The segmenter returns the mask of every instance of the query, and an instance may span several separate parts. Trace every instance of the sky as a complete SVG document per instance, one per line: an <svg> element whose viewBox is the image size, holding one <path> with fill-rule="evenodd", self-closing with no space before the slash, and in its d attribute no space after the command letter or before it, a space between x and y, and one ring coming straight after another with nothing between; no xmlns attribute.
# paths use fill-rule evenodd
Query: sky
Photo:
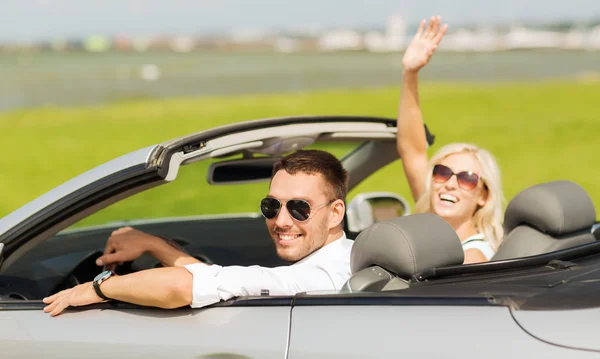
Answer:
<svg viewBox="0 0 600 359"><path fill-rule="evenodd" d="M377 0L145 0L2 0L0 15L0 40L36 40L60 37L78 37L97 34L104 35L123 33L134 35L171 34L196 34L226 31L233 28L252 29L318 27L360 27L384 25L388 16L394 13L401 13L410 25L425 17L439 13L449 25L464 23L551 22L563 20L587 20L600 18L600 0Z"/></svg>

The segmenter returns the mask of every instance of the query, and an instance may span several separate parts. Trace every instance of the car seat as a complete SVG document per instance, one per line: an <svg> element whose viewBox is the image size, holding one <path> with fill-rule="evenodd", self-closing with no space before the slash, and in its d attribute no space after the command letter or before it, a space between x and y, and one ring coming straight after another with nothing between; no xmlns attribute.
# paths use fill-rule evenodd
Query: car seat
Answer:
<svg viewBox="0 0 600 359"><path fill-rule="evenodd" d="M414 275L430 268L463 264L464 256L460 241L456 233L450 225L439 216L427 213L399 217L378 222L373 224L361 232L356 239L351 252L351 269L353 274L343 287L341 292L370 291L381 291L408 288L410 279Z"/></svg>
<svg viewBox="0 0 600 359"><path fill-rule="evenodd" d="M575 183L568 181L555 181L538 185L525 189L514 197L507 207L504 220L505 238L492 260L499 260L536 255L564 249L596 241L591 229L596 219L596 212L592 201L584 189Z"/></svg>

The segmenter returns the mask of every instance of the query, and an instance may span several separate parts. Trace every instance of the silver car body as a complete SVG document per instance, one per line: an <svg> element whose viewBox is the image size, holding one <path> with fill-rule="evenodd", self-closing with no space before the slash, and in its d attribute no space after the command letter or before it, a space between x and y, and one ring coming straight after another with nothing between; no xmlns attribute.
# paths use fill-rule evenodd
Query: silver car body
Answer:
<svg viewBox="0 0 600 359"><path fill-rule="evenodd" d="M258 297L238 298L201 309L182 308L171 310L141 307L124 303L102 303L83 308L74 308L53 319L42 311L44 271L35 268L31 270L32 294L0 296L0 353L2 358L56 357L61 358L291 358L380 358L389 357L504 358L511 357L578 358L597 357L600 350L594 329L600 321L600 309L593 298L571 306L558 303L550 296L535 307L528 307L527 297L544 296L550 286L546 280L511 282L509 277L496 274L495 291L475 275L471 286L468 278L448 279L436 287L423 283L407 290L375 293L302 293L288 297ZM10 294L6 287L27 287L23 279L9 280L39 263L23 263L34 252L54 237L67 238L88 232L62 230L102 208L141 191L176 180L179 166L239 153L279 155L314 143L345 141L363 142L361 146L342 160L350 173L351 189L378 169L397 159L395 148L396 129L394 119L325 116L261 120L217 128L145 148L104 164L62 185L0 220L0 243L4 246L0 271L0 294ZM168 219L158 224L216 220L261 221L257 213L186 219ZM573 284L563 297L568 304L579 282ZM595 263L585 272L591 284ZM89 232L110 230L111 225L92 228ZM520 278L529 276L526 268L513 275ZM84 257L86 252L81 250L71 255Z"/></svg>

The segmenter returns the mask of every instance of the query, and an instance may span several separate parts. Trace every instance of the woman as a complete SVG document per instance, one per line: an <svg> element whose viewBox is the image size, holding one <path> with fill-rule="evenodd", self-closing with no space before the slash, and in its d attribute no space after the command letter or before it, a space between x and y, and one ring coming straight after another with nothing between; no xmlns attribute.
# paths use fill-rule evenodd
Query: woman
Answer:
<svg viewBox="0 0 600 359"><path fill-rule="evenodd" d="M503 237L502 220L502 207L503 196L501 188L499 168L493 156L487 151L473 145L457 143L444 146L427 162L427 145L418 97L418 71L427 64L447 30L447 25L440 26L440 17L432 17L427 27L425 19L421 23L417 33L405 53L403 59L403 78L397 125L398 130L397 147L416 205L416 212L432 212L444 218L455 230L462 243L465 256L465 264L489 261L500 244Z"/></svg>

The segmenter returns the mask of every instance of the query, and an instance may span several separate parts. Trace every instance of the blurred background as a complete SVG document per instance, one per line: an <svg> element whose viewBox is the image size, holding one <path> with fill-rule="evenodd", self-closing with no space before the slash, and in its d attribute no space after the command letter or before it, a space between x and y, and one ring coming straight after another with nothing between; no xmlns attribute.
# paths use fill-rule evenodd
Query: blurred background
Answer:
<svg viewBox="0 0 600 359"><path fill-rule="evenodd" d="M74 176L118 156L138 148L219 125L258 118L310 114L376 115L394 118L397 113L402 55L421 19L437 14L451 27L429 65L421 73L421 101L426 123L437 138L433 149L453 141L474 143L490 150L499 159L507 201L527 186L556 179L570 179L585 187L600 209L600 167L596 158L600 150L600 6L599 0L507 0L492 3L473 0L436 1L330 0L193 0L110 0L87 2L72 0L4 0L0 17L0 137L4 155L0 157L0 218ZM190 172L185 179L130 198L89 223L120 219L257 210L257 200L266 193L266 184L224 189L208 188L203 171ZM411 198L398 161L353 191L390 190ZM242 202L234 200L250 190L257 194ZM342 156L346 149L331 149Z"/></svg>

